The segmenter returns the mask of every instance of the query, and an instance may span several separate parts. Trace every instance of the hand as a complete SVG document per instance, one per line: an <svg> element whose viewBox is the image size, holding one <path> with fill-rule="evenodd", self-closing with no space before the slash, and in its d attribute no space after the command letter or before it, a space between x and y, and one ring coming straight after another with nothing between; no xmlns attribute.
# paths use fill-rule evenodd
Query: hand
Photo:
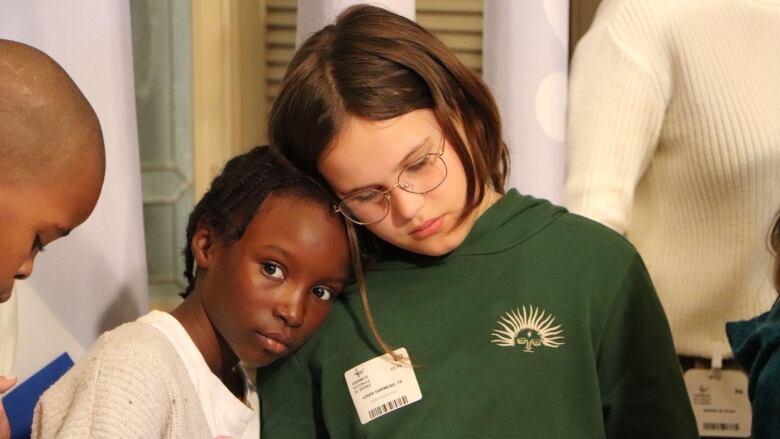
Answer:
<svg viewBox="0 0 780 439"><path fill-rule="evenodd" d="M10 439L10 428L6 414L3 406L0 400L0 439ZM16 378L11 376L8 377L4 376L0 376L0 396L16 384Z"/></svg>

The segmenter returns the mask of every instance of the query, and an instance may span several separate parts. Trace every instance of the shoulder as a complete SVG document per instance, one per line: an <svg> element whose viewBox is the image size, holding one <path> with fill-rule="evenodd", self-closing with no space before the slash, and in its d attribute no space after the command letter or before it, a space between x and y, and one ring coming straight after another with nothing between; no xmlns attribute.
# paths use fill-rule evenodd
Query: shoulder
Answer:
<svg viewBox="0 0 780 439"><path fill-rule="evenodd" d="M708 3L712 5L712 0L689 0L685 1L673 0L606 0L599 6L593 21L593 26L597 28L604 26L614 26L626 28L634 27L639 28L650 25L661 25L672 22L675 18L685 14L688 10L697 10Z"/></svg>
<svg viewBox="0 0 780 439"><path fill-rule="evenodd" d="M535 261L535 266L549 267L549 276L556 278L555 285L564 285L570 300L582 300L599 304L591 308L605 319L608 311L631 302L642 301L656 295L643 260L633 245L623 236L604 225L576 214L565 213L537 236L530 253Z"/></svg>
<svg viewBox="0 0 780 439"><path fill-rule="evenodd" d="M579 42L572 62L576 72L580 63L587 63L597 59L599 63L618 64L626 63L638 66L641 72L651 72L668 68L669 54L674 45L672 36L678 33L681 18L689 14L682 9L690 9L692 3L697 3L701 0L682 2L675 0L612 0L603 2L597 11L590 28Z"/></svg>
<svg viewBox="0 0 780 439"><path fill-rule="evenodd" d="M92 358L100 358L103 363L117 363L128 367L145 365L156 366L162 363L167 363L178 358L176 351L169 340L162 332L147 324L140 322L130 322L122 325L101 335L90 352Z"/></svg>
<svg viewBox="0 0 780 439"><path fill-rule="evenodd" d="M186 372L173 347L159 331L144 323L132 322L119 327L102 335L91 349L58 381L43 394L36 406L34 420L35 428L43 438L54 432L69 437L80 437L94 430L124 436L119 432L148 435L157 435L164 427L172 405L176 403L174 396L180 394L182 379L186 379Z"/></svg>
<svg viewBox="0 0 780 439"><path fill-rule="evenodd" d="M47 393L63 390L67 394L77 388L85 389L93 387L111 388L121 382L123 386L135 391L140 388L155 389L165 385L173 370L178 370L180 361L174 348L162 333L149 325L138 322L130 322L101 335L93 346L60 381L56 383Z"/></svg>
<svg viewBox="0 0 780 439"><path fill-rule="evenodd" d="M583 259L590 259L596 262L617 262L638 257L637 250L625 237L607 226L591 219L567 211L556 218L545 231L544 238L561 251Z"/></svg>

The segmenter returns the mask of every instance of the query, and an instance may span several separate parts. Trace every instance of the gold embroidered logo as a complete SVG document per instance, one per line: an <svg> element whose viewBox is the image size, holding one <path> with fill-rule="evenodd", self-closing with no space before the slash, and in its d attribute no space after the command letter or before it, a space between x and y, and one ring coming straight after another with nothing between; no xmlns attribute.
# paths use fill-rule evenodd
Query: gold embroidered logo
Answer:
<svg viewBox="0 0 780 439"><path fill-rule="evenodd" d="M564 344L563 330L560 324L554 326L555 318L552 314L548 314L539 308L529 305L527 310L525 306L506 312L497 323L502 327L492 331L493 338L492 342L504 347L523 346L523 352L533 353L534 349L542 346L556 348Z"/></svg>

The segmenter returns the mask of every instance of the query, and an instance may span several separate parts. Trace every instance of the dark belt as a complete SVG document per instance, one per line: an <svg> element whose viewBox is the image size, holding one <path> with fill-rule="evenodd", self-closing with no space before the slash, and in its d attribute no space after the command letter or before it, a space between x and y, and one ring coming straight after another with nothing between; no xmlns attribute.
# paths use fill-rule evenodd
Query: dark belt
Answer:
<svg viewBox="0 0 780 439"><path fill-rule="evenodd" d="M679 362L684 372L690 369L711 369L711 359L702 357L684 356L678 356ZM734 359L722 359L722 370L743 370L740 364Z"/></svg>

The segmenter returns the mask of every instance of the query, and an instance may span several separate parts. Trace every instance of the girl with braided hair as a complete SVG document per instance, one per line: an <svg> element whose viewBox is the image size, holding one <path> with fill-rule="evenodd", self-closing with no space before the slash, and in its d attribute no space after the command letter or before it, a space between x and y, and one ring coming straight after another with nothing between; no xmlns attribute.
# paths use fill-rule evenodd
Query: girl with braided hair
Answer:
<svg viewBox="0 0 780 439"><path fill-rule="evenodd" d="M159 438L258 438L259 430L257 395L238 362L259 368L297 349L324 321L336 296L341 292L350 274L350 250L344 224L327 192L313 180L297 172L267 147L258 147L229 161L190 215L187 231L188 246L185 251L187 287L182 294L184 301L169 314L157 310L102 335L93 348L67 374L43 395L36 408L32 437L84 438L151 437Z"/></svg>

